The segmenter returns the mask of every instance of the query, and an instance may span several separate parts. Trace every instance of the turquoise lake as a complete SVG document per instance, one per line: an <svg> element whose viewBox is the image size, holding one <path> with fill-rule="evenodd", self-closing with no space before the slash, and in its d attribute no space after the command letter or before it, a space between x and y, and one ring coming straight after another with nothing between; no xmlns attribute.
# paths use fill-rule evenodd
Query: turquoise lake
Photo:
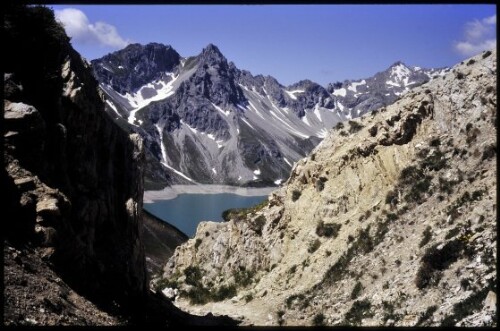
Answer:
<svg viewBox="0 0 500 331"><path fill-rule="evenodd" d="M267 199L267 196L244 196L228 193L222 193L220 194L179 194L176 198L168 200L160 200L149 203L144 203L144 209L161 219L171 224L191 238L195 236L197 225L202 221L222 221L222 212L231 208L240 208L253 206Z"/></svg>

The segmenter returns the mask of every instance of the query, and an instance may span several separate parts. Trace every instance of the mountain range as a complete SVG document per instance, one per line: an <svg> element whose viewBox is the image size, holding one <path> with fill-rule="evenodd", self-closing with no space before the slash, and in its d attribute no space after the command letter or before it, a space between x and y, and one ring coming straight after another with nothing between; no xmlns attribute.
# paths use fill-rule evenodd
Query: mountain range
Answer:
<svg viewBox="0 0 500 331"><path fill-rule="evenodd" d="M157 43L144 45L135 44L91 62L94 74L106 98L106 111L123 127L132 132L139 133L145 141L147 158L145 188L159 188L172 183L215 183L242 186L278 185L286 179L294 163L309 153L336 124L362 115L381 106L388 105L409 90L443 74L447 69L425 69L407 66L399 62L367 79L329 84L326 88L309 80L303 80L289 86L284 86L271 76L253 75L229 62L215 45L210 44L197 56L183 57L170 46Z"/></svg>

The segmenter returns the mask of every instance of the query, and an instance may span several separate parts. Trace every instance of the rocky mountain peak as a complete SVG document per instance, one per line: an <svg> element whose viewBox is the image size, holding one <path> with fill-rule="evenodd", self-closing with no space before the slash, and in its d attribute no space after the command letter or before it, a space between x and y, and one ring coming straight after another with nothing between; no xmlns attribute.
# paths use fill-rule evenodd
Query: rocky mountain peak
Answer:
<svg viewBox="0 0 500 331"><path fill-rule="evenodd" d="M210 66L217 64L223 64L227 66L228 66L227 60L221 52L218 47L213 44L208 44L202 51L199 56L200 63L203 64Z"/></svg>
<svg viewBox="0 0 500 331"><path fill-rule="evenodd" d="M169 45L165 45L157 43L150 43L146 45L136 44L132 44L123 49L105 56L100 59L91 61L92 67L96 76L100 78L100 82L111 86L116 91L121 94L134 93L144 85L152 81L159 80L166 72L173 72L180 62L180 55Z"/></svg>

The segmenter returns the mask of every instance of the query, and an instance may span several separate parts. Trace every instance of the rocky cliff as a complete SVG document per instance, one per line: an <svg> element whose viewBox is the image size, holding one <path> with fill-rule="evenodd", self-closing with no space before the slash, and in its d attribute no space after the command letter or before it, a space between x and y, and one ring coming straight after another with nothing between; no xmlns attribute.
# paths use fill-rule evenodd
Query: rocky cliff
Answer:
<svg viewBox="0 0 500 331"><path fill-rule="evenodd" d="M177 249L164 268L164 286L179 288L175 304L192 312L226 313L251 325L469 326L496 326L496 175L497 131L496 51L487 51L457 65L443 76L408 92L392 105L337 126L308 157L297 162L284 186L274 192L266 203L247 210L231 213L226 223L204 222L199 225L195 237Z"/></svg>
<svg viewBox="0 0 500 331"><path fill-rule="evenodd" d="M33 246L36 253L49 263L70 282L74 288L97 302L110 306L113 301L122 309L129 309L133 303L142 301L147 290L143 247L139 230L139 218L142 207L142 191L143 146L139 136L125 134L104 112L104 103L88 65L71 47L63 29L54 21L52 12L44 8L36 7L27 9L17 8L7 13L5 27L8 51L4 58L4 153L6 173L4 179L8 194L7 244L18 247ZM16 316L8 316L9 321L16 322ZM9 299L10 287L6 287L6 294ZM13 305L15 300L6 300Z"/></svg>
<svg viewBox="0 0 500 331"><path fill-rule="evenodd" d="M110 325L134 323L177 324L221 324L220 319L191 316L180 311L149 291L141 229L144 153L142 139L136 134L127 134L104 112L104 97L100 92L89 65L71 46L63 28L55 21L53 12L45 7L11 5L7 7L3 31L7 51L4 55L3 167L1 176L2 188L5 198L2 202L4 233L4 320L6 325Z"/></svg>

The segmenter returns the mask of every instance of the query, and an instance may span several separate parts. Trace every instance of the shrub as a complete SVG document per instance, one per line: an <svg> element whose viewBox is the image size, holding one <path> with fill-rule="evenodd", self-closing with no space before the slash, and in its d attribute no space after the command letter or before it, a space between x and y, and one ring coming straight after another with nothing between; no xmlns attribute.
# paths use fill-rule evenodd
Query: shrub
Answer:
<svg viewBox="0 0 500 331"><path fill-rule="evenodd" d="M239 270L233 272L233 277L234 275L235 283L239 285L237 286L241 286L245 287L251 284L252 280L255 275L255 271L250 271L243 267L240 267Z"/></svg>
<svg viewBox="0 0 500 331"><path fill-rule="evenodd" d="M453 308L453 314L443 319L441 326L455 326L456 323L464 318L473 314L474 312L479 310L483 305L483 303L490 289L488 286L471 295L466 299L462 301L455 304Z"/></svg>
<svg viewBox="0 0 500 331"><path fill-rule="evenodd" d="M496 145L494 144L489 144L491 145L487 145L484 150L481 158L483 161L491 158L495 156L496 154Z"/></svg>
<svg viewBox="0 0 500 331"><path fill-rule="evenodd" d="M344 128L344 126L343 122L338 122L334 128L334 129L339 130Z"/></svg>
<svg viewBox="0 0 500 331"><path fill-rule="evenodd" d="M456 227L452 229L446 234L445 238L446 240L450 239L454 237L458 234L460 233L460 229L457 227Z"/></svg>
<svg viewBox="0 0 500 331"><path fill-rule="evenodd" d="M388 204L397 204L397 196L398 196L396 192L392 190L390 190L387 194L385 199L385 203Z"/></svg>
<svg viewBox="0 0 500 331"><path fill-rule="evenodd" d="M437 249L437 244L427 249L421 260L421 264L417 273L415 281L417 288L422 289L431 284L439 282L440 276L439 271L446 269L449 265L457 260L461 253L464 247L464 243L458 240L448 242L441 250Z"/></svg>
<svg viewBox="0 0 500 331"><path fill-rule="evenodd" d="M424 176L424 178L416 180L416 181L410 188L409 192L405 193L404 200L409 203L414 202L418 203L422 201L422 194L428 192L429 189L431 184L431 177L429 176Z"/></svg>
<svg viewBox="0 0 500 331"><path fill-rule="evenodd" d="M320 177L317 181L316 179L315 185L316 191L319 192L323 190L324 188L324 184L327 180L328 179L324 177Z"/></svg>
<svg viewBox="0 0 500 331"><path fill-rule="evenodd" d="M443 153L439 150L435 150L435 152L428 156L420 162L420 165L422 169L427 169L435 171L437 171L446 167L447 163Z"/></svg>
<svg viewBox="0 0 500 331"><path fill-rule="evenodd" d="M323 326L325 321L325 317L323 313L319 313L315 315L313 319L313 325L316 326Z"/></svg>
<svg viewBox="0 0 500 331"><path fill-rule="evenodd" d="M285 302L288 309L290 309L294 303L298 303L305 300L306 299L304 294L300 293L299 294L295 294L288 297Z"/></svg>
<svg viewBox="0 0 500 331"><path fill-rule="evenodd" d="M373 317L373 313L370 312L371 304L368 300L364 299L364 300L354 302L350 309L346 314L345 319L346 324L351 325L359 325L362 319L368 317Z"/></svg>
<svg viewBox="0 0 500 331"><path fill-rule="evenodd" d="M351 293L351 299L356 299L361 293L363 289L362 283L358 281L355 285Z"/></svg>
<svg viewBox="0 0 500 331"><path fill-rule="evenodd" d="M326 224L322 221L319 221L316 228L316 234L321 237L322 236L330 238L333 237L333 238L337 237L339 231L341 227L341 224L334 223Z"/></svg>
<svg viewBox="0 0 500 331"><path fill-rule="evenodd" d="M441 145L440 138L436 137L434 138L430 141L429 146L436 147L440 146Z"/></svg>
<svg viewBox="0 0 500 331"><path fill-rule="evenodd" d="M210 301L211 297L210 291L207 289L203 287L194 287L188 291L186 295L189 299L191 304L204 304Z"/></svg>
<svg viewBox="0 0 500 331"><path fill-rule="evenodd" d="M282 326L284 322L283 317L285 313L284 311L280 310L275 314L277 314L278 322L279 325Z"/></svg>
<svg viewBox="0 0 500 331"><path fill-rule="evenodd" d="M350 134L355 133L359 131L363 128L363 125L356 121L351 120L348 122L350 126L349 131Z"/></svg>
<svg viewBox="0 0 500 331"><path fill-rule="evenodd" d="M200 269L196 266L189 266L184 270L184 274L186 277L185 283L191 285L196 286L200 285L200 283L202 276Z"/></svg>
<svg viewBox="0 0 500 331"><path fill-rule="evenodd" d="M427 226L424 231L423 234L423 236L419 244L419 246L420 248L424 246L429 242L432 237L431 227L429 226Z"/></svg>
<svg viewBox="0 0 500 331"><path fill-rule="evenodd" d="M371 127L368 131L372 137L375 137L377 134L378 130L378 126L376 125L375 125Z"/></svg>
<svg viewBox="0 0 500 331"><path fill-rule="evenodd" d="M250 292L249 294L246 294L244 298L247 303L253 300L253 296Z"/></svg>
<svg viewBox="0 0 500 331"><path fill-rule="evenodd" d="M292 193L292 200L293 202L297 201L300 197L301 195L301 191L295 190L293 190Z"/></svg>
<svg viewBox="0 0 500 331"><path fill-rule="evenodd" d="M314 253L321 245L321 241L319 239L315 239L315 240L309 243L308 250L309 253Z"/></svg>
<svg viewBox="0 0 500 331"><path fill-rule="evenodd" d="M201 245L202 241L202 239L198 238L197 238L195 242L195 249L196 249Z"/></svg>
<svg viewBox="0 0 500 331"><path fill-rule="evenodd" d="M492 53L492 52L488 50L488 51L485 52L482 56L483 60L484 59L491 55Z"/></svg>
<svg viewBox="0 0 500 331"><path fill-rule="evenodd" d="M223 285L216 291L212 297L213 301L221 301L230 298L234 297L237 293L235 284L231 284L227 286Z"/></svg>
<svg viewBox="0 0 500 331"><path fill-rule="evenodd" d="M252 230L254 230L258 235L262 235L262 230L266 222L266 219L264 215L259 215L251 224L250 226Z"/></svg>

